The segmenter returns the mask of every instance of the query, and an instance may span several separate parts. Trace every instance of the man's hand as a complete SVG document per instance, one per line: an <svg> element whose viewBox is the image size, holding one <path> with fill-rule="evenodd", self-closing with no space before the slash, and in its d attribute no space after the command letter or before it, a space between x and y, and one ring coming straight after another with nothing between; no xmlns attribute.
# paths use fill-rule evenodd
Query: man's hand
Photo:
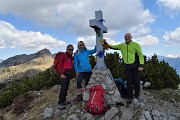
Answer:
<svg viewBox="0 0 180 120"><path fill-rule="evenodd" d="M101 39L101 41L100 39L101 43L105 49L109 49L110 48L107 42L106 43L106 39Z"/></svg>
<svg viewBox="0 0 180 120"><path fill-rule="evenodd" d="M107 42L106 41L106 39L102 39L103 43Z"/></svg>
<svg viewBox="0 0 180 120"><path fill-rule="evenodd" d="M138 71L142 71L144 69L142 67L138 67Z"/></svg>
<svg viewBox="0 0 180 120"><path fill-rule="evenodd" d="M63 78L63 79L67 77L63 74L61 74L61 78Z"/></svg>

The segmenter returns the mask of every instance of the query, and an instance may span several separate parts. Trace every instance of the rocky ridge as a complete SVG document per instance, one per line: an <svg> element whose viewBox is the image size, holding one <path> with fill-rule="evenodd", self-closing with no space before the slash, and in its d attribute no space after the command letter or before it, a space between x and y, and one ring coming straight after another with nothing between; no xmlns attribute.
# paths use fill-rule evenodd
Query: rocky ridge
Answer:
<svg viewBox="0 0 180 120"><path fill-rule="evenodd" d="M21 64L27 63L27 62L39 57L41 57L47 55L51 55L51 52L47 49L43 49L41 50L36 53L28 55L25 54L19 55L14 56L9 58L5 60L0 63L0 67L4 67L15 66Z"/></svg>
<svg viewBox="0 0 180 120"><path fill-rule="evenodd" d="M33 54L28 55L22 54L24 55L17 55L13 57L11 57L7 59L0 63L0 84L2 84L10 82L13 80L19 79L23 77L31 77L49 68L53 65L54 55L47 49L43 49ZM1 86L0 88L1 90Z"/></svg>
<svg viewBox="0 0 180 120"><path fill-rule="evenodd" d="M19 79L26 76L30 77L34 76L40 72L41 72L47 69L48 68L49 68L53 65L53 61L54 59L50 56L41 56L43 57L39 57L27 62L28 63L21 64L14 66L4 67L0 67L0 83L6 83L12 80Z"/></svg>

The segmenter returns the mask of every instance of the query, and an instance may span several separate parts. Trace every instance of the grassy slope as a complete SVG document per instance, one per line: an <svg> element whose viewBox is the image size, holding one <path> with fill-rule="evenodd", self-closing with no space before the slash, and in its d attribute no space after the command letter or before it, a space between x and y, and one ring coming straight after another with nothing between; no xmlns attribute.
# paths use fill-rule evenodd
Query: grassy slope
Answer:
<svg viewBox="0 0 180 120"><path fill-rule="evenodd" d="M45 57L40 57L28 62L29 63L21 64L16 66L12 66L4 68L5 67L0 68L0 82L4 82L1 80L5 78L10 78L12 77L17 79L23 77L25 75L27 75L27 70L33 77L33 75L38 73L38 72L46 70L46 69L51 67L53 64L53 58L50 56L43 56ZM33 71L28 71L28 70L32 70Z"/></svg>

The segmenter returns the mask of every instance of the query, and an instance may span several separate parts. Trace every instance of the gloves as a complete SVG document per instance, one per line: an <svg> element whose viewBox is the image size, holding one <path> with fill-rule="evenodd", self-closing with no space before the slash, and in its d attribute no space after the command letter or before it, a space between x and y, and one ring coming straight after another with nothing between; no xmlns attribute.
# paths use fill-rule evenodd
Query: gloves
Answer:
<svg viewBox="0 0 180 120"><path fill-rule="evenodd" d="M110 47L106 41L106 39L100 39L100 41L104 48L106 49L110 48Z"/></svg>

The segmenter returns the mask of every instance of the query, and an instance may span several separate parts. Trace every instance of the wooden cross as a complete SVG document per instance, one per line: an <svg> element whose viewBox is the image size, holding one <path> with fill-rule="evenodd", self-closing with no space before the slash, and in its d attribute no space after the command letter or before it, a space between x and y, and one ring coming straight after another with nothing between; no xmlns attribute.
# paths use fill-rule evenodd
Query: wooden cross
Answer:
<svg viewBox="0 0 180 120"><path fill-rule="evenodd" d="M103 38L103 33L107 33L107 27L103 25L104 20L103 19L102 11L100 9L99 11L95 11L95 19L89 20L89 23L90 27L94 28L94 29L96 33L96 46L97 58L97 62L94 68L96 70L103 70L107 69L107 68L104 62L104 49L101 43L101 41Z"/></svg>

